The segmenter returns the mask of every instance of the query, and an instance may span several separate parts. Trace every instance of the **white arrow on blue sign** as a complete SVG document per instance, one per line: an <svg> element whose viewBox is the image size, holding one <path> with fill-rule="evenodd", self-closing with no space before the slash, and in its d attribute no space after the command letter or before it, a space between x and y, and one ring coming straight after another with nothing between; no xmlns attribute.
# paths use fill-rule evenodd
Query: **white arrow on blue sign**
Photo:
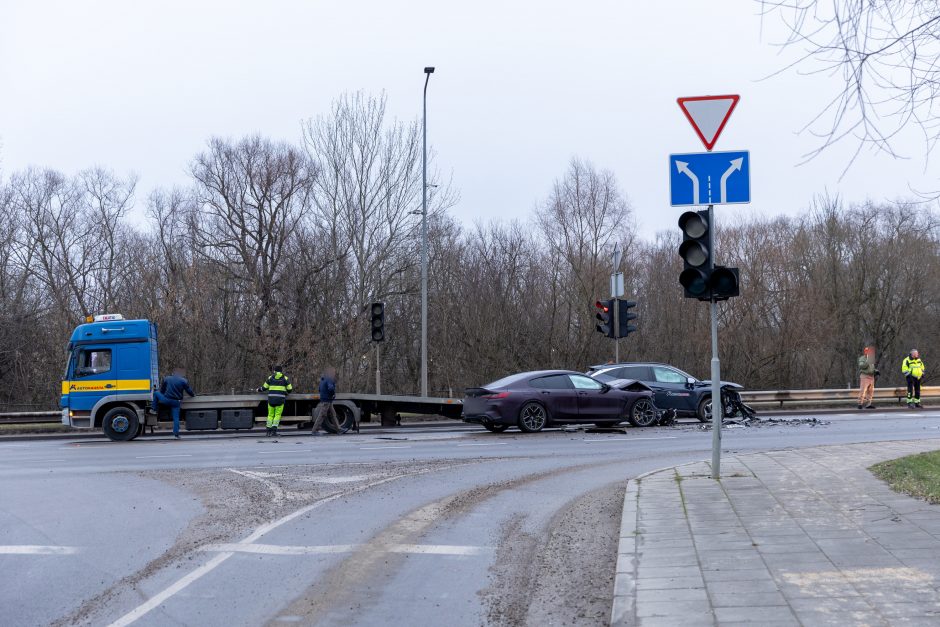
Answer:
<svg viewBox="0 0 940 627"><path fill-rule="evenodd" d="M750 164L748 151L732 151L683 154L674 154L669 157L671 200L672 206L750 203Z"/></svg>

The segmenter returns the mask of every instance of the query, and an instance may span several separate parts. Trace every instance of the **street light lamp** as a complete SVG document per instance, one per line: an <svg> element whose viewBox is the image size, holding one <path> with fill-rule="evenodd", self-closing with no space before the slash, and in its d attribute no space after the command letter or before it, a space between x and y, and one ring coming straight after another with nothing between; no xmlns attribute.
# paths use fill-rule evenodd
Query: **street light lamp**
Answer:
<svg viewBox="0 0 940 627"><path fill-rule="evenodd" d="M434 71L435 67L425 67L426 80L424 85L423 98L423 157L422 180L422 228L423 236L421 260L421 284L422 292L421 315L421 397L428 397L428 361L427 338L428 316L428 239L427 206L427 138L427 88L430 76Z"/></svg>

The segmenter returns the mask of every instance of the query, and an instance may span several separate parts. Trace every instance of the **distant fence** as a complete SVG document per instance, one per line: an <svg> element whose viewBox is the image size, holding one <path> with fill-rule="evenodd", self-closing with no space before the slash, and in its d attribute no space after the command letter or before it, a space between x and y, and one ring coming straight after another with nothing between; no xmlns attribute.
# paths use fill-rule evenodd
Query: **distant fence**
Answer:
<svg viewBox="0 0 940 627"><path fill-rule="evenodd" d="M819 406L853 403L858 399L858 388L841 388L837 389L747 391L740 392L743 402L758 407L773 407L782 408L787 404ZM49 411L29 411L0 413L0 424L8 424L12 425L52 423L61 422L61 411L55 409ZM906 399L907 389L902 387L880 388L875 387L874 400L883 401L889 400L903 403ZM922 386L921 391L921 399L940 399L940 386Z"/></svg>

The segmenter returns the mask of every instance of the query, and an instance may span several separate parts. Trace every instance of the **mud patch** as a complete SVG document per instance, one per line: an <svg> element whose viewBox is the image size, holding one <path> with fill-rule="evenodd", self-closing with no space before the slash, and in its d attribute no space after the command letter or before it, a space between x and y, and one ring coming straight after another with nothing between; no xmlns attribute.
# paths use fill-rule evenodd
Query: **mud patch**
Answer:
<svg viewBox="0 0 940 627"><path fill-rule="evenodd" d="M199 558L203 546L237 541L258 526L277 519L310 503L332 495L344 493L378 479L423 473L455 465L448 461L409 461L368 464L330 464L200 470L192 472L170 471L149 471L141 474L147 478L160 480L183 489L200 500L205 512L190 522L179 534L174 544L168 551L139 570L86 601L76 610L52 623L53 627L106 623L104 614L114 614L115 608L126 607L147 600L139 588L140 583L159 572L169 568L181 568Z"/></svg>
<svg viewBox="0 0 940 627"><path fill-rule="evenodd" d="M612 601L618 541L625 483L619 482L587 494L572 502L554 516L543 533L525 530L523 516L514 518L498 546L496 562L491 571L491 586L483 592L486 606L486 624L510 627L525 625L604 625L608 623Z"/></svg>

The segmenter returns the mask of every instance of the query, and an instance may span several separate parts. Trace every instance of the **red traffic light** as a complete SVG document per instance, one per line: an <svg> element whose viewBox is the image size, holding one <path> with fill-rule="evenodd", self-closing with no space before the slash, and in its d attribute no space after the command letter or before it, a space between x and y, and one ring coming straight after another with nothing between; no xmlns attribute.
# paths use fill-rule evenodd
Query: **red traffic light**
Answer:
<svg viewBox="0 0 940 627"><path fill-rule="evenodd" d="M595 307L600 310L604 313L608 313L609 311L609 307L604 303L606 302L600 301L599 300L595 302Z"/></svg>

